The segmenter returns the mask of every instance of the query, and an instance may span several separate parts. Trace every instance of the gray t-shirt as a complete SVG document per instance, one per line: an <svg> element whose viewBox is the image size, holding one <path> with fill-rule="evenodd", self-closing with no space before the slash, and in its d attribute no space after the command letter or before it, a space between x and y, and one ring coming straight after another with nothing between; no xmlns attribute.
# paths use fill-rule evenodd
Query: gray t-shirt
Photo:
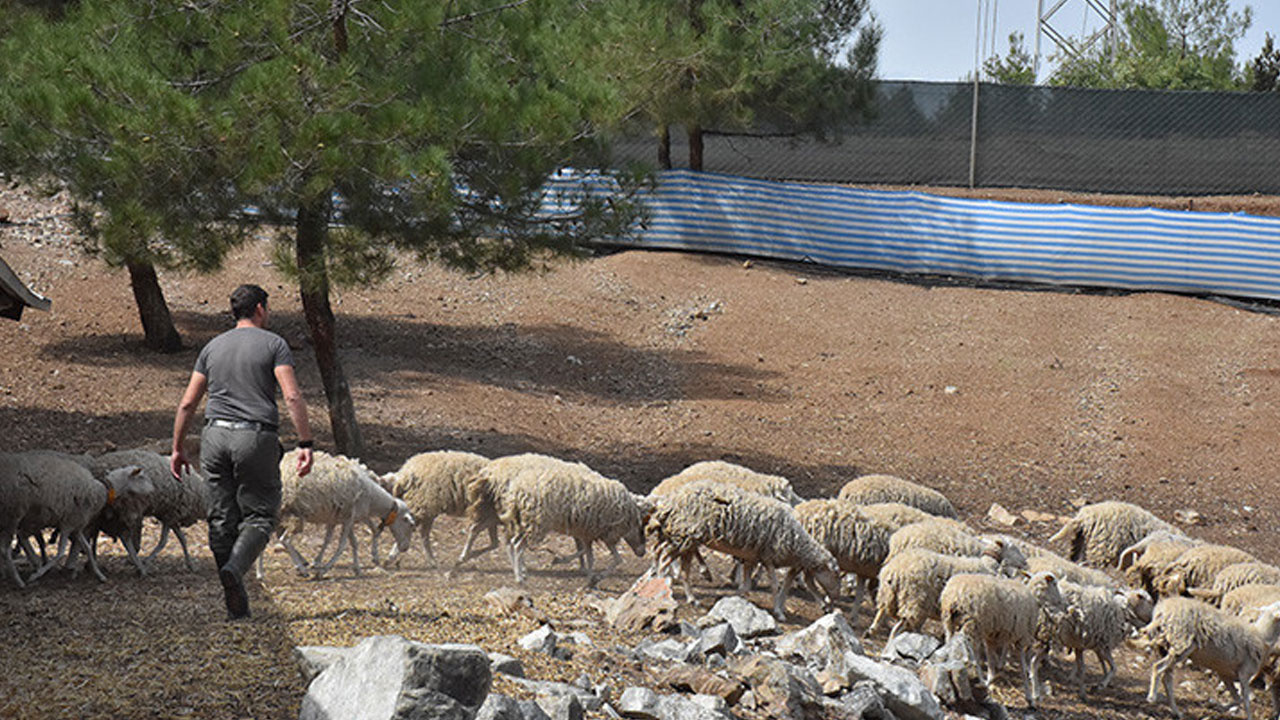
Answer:
<svg viewBox="0 0 1280 720"><path fill-rule="evenodd" d="M214 338L200 352L194 369L207 377L208 402L205 411L205 418L238 421L252 421L278 425L279 415L276 403L277 382L274 373L275 368L282 365L293 366L291 351L284 339L272 332L254 327L242 327L227 331Z"/></svg>

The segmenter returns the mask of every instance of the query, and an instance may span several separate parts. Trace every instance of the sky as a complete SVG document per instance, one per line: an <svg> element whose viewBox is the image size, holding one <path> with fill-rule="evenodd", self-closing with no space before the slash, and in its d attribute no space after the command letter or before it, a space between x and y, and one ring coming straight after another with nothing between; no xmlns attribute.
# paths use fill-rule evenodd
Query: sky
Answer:
<svg viewBox="0 0 1280 720"><path fill-rule="evenodd" d="M957 81L974 69L975 48L979 35L979 0L871 0L872 9L884 31L878 64L880 78L886 80L914 80ZM1003 56L1008 52L1008 35L1016 30L1024 35L1024 47L1034 53L1038 0L986 0L983 6L994 9L995 33L984 32L985 37L995 37L995 54ZM1231 0L1232 11L1240 11L1247 4L1253 8L1253 23L1246 36L1236 43L1236 63L1257 57L1267 31L1280 43L1280 0ZM1078 37L1092 32L1101 24L1098 16L1084 0L1067 0L1049 21L1062 34ZM1046 36L1041 43L1040 80L1045 79L1050 64L1047 58L1056 49ZM983 59L992 54L988 38L984 43ZM1045 7L1053 5L1045 0Z"/></svg>

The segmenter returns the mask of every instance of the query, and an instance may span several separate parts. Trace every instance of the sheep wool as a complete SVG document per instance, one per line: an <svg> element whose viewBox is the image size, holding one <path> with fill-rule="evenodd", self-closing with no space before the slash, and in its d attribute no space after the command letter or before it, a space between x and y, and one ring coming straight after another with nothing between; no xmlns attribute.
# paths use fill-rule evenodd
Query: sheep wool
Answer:
<svg viewBox="0 0 1280 720"><path fill-rule="evenodd" d="M281 523L276 535L287 550L299 573L319 578L332 567L350 543L352 549L353 573L360 575L359 554L353 528L356 522L369 522L377 524L379 529L390 528L396 542L388 559L392 562L409 547L415 522L412 514L403 501L396 498L380 484L376 475L359 461L352 458L315 451L311 473L304 479L297 475L297 449L285 454L279 463L282 483ZM290 535L299 533L308 522L327 526L326 537L315 562L309 565L292 544ZM323 558L334 528L340 528L338 549L327 562ZM297 522L292 531L287 530L283 521L286 517L296 518Z"/></svg>
<svg viewBox="0 0 1280 720"><path fill-rule="evenodd" d="M1062 581L1067 581L1081 585L1104 587L1114 587L1120 585L1119 581L1100 569L1087 568L1049 551L1045 551L1041 553L1028 556L1027 561L1027 569L1028 573L1045 572L1051 572Z"/></svg>
<svg viewBox="0 0 1280 720"><path fill-rule="evenodd" d="M704 481L690 484L670 496L654 511L648 526L663 548L664 558L660 567L666 567L676 559L680 559L686 599L694 603L689 581L689 564L698 547L705 546L740 559L744 562L743 584L757 563L772 571L779 567L788 568L787 579L782 583L774 582L774 615L785 617L784 599L788 585L796 573L803 573L819 581L830 600L839 594L838 570L835 557L807 533L788 504L725 484Z"/></svg>
<svg viewBox="0 0 1280 720"><path fill-rule="evenodd" d="M1163 596L1179 595L1187 593L1191 588L1205 588L1212 587L1219 572L1231 565L1238 563L1257 563L1256 557L1242 550L1227 545L1206 544L1187 549L1165 568L1161 574L1153 579L1153 584L1158 595Z"/></svg>
<svg viewBox="0 0 1280 720"><path fill-rule="evenodd" d="M438 515L464 516L476 498L470 495L469 490L477 473L489 462L488 458L474 453L459 451L436 451L416 454L404 462L398 470L384 477L393 495L403 500L417 522L426 555L431 562L435 561L431 540L431 532L434 520ZM484 517L490 521L472 532L488 530L492 540L490 549L496 545L496 516L488 512Z"/></svg>
<svg viewBox="0 0 1280 720"><path fill-rule="evenodd" d="M877 521L896 530L907 525L928 520L937 517L915 507L896 502L887 502L858 505L863 513Z"/></svg>
<svg viewBox="0 0 1280 720"><path fill-rule="evenodd" d="M477 475L476 495L491 497L499 519L506 530L512 551L513 572L518 583L524 583L523 551L537 544L551 531L574 537L580 559L584 558L590 585L596 581L590 546L597 541L603 542L612 554L611 570L621 562L616 547L619 540L626 540L637 556L644 556L644 508L622 483L605 477L585 465L536 454L526 454L500 458L485 465Z"/></svg>
<svg viewBox="0 0 1280 720"><path fill-rule="evenodd" d="M1178 532L1174 527L1137 505L1115 501L1107 501L1083 506L1049 541L1054 542L1065 539L1071 542L1071 551L1068 557L1073 561L1106 566L1115 566L1122 552L1151 533L1159 531Z"/></svg>
<svg viewBox="0 0 1280 720"><path fill-rule="evenodd" d="M969 527L958 521L944 518L934 518L927 521L908 525L894 532L890 539L889 558L911 548L930 550L942 554L977 557L983 555L991 546L991 542L973 534ZM1012 545L1007 545L1009 556L1008 561L1016 563L1018 567L1026 567L1025 557Z"/></svg>
<svg viewBox="0 0 1280 720"><path fill-rule="evenodd" d="M936 516L948 518L959 517L952 503L941 493L931 488L890 475L872 474L856 478L843 485L838 498L861 505L877 503L896 502L917 508Z"/></svg>
<svg viewBox="0 0 1280 720"><path fill-rule="evenodd" d="M1155 581L1187 550L1200 544L1189 539L1166 537L1167 538L1150 542L1145 540L1126 549L1122 555L1120 566L1124 571L1125 578L1130 585L1142 588L1154 596L1156 594ZM1168 535L1159 533L1148 538L1158 535Z"/></svg>
<svg viewBox="0 0 1280 720"><path fill-rule="evenodd" d="M1151 680L1147 700L1151 703L1159 702L1161 681L1170 708L1176 716L1180 716L1174 695L1174 669L1183 659L1216 674L1237 701L1241 701L1245 718L1251 717L1251 681L1262 667L1270 648L1280 636L1280 609L1272 608L1250 624L1199 600L1176 596L1163 598L1156 604L1151 623L1144 629L1150 647L1163 655L1152 665Z"/></svg>
<svg viewBox="0 0 1280 720"><path fill-rule="evenodd" d="M992 575L970 574L954 575L946 584L940 597L942 621L948 643L956 633L963 633L968 640L984 650L988 685L994 680L995 659L1006 649L1012 649L1020 660L1025 697L1029 707L1035 707L1039 695L1038 653L1028 658L1028 653L1034 649L1037 629L1042 617L1061 612L1064 605L1055 577L1050 573L1038 573L1030 577L1026 583Z"/></svg>
<svg viewBox="0 0 1280 720"><path fill-rule="evenodd" d="M1252 585L1280 585L1280 568L1269 564L1257 562L1243 562L1228 565L1217 573L1210 588L1204 589L1191 589L1191 595L1214 604L1219 604L1223 597L1237 588Z"/></svg>
<svg viewBox="0 0 1280 720"><path fill-rule="evenodd" d="M1240 617L1248 622L1252 622L1257 619L1262 609L1280 601L1280 584L1252 584L1236 588L1223 595L1220 602L1220 608L1225 613Z"/></svg>
<svg viewBox="0 0 1280 720"><path fill-rule="evenodd" d="M154 488L145 505L145 514L160 522L162 527L160 539L146 560L153 561L163 549L171 532L177 537L188 569L194 571L195 567L183 529L207 518L209 498L207 485L202 478L192 470L180 480L172 476L168 457L146 449L139 448L110 452L91 460L91 469L100 476L111 470L128 465L141 467ZM141 529L141 517L129 524L135 541Z"/></svg>
<svg viewBox="0 0 1280 720"><path fill-rule="evenodd" d="M796 494L789 480L783 477L759 472L743 466L723 461L702 461L689 466L680 472L661 481L649 493L651 499L670 495L690 483L705 480L733 485L741 489L774 498L793 506L802 502L803 498Z"/></svg>
<svg viewBox="0 0 1280 720"><path fill-rule="evenodd" d="M889 539L896 528L878 521L863 512L861 507L838 499L816 499L806 501L795 507L794 515L808 534L833 555L841 572L857 575L857 582L853 605L855 615L860 607L863 591L869 581L875 581L889 552Z"/></svg>

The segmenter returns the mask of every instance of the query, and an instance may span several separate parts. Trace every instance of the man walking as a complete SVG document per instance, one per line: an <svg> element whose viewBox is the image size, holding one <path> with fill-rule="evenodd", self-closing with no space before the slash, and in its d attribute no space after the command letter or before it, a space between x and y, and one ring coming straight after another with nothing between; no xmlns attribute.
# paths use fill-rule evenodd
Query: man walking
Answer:
<svg viewBox="0 0 1280 720"><path fill-rule="evenodd" d="M216 561L229 619L250 617L249 602L242 578L267 545L279 516L281 497L279 463L283 450L278 439L279 415L274 394L279 387L299 438L298 473L301 477L311 470L313 441L305 404L297 382L290 348L280 336L266 330L268 310L266 291L255 285L241 285L229 296L236 327L215 337L202 349L175 416L170 471L179 479L190 464L183 450L184 434L207 389L208 396L201 448L201 469L210 488L209 544Z"/></svg>

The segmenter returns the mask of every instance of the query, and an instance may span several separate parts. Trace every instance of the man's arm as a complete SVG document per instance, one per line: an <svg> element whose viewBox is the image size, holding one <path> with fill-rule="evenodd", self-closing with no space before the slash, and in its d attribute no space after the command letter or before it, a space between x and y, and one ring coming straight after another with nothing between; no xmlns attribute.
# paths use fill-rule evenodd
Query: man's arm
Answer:
<svg viewBox="0 0 1280 720"><path fill-rule="evenodd" d="M309 425L306 404L297 381L294 369L291 365L277 365L273 371L280 387L288 411L298 435L300 443L313 441L313 436ZM299 476L305 476L311 470L313 459L311 447L299 448L297 468Z"/></svg>
<svg viewBox="0 0 1280 720"><path fill-rule="evenodd" d="M177 409L174 422L171 458L171 472L175 478L181 479L183 471L189 467L190 463L183 449L183 441L189 424L206 390L207 384L207 379L205 375L199 372L193 372L190 380Z"/></svg>

